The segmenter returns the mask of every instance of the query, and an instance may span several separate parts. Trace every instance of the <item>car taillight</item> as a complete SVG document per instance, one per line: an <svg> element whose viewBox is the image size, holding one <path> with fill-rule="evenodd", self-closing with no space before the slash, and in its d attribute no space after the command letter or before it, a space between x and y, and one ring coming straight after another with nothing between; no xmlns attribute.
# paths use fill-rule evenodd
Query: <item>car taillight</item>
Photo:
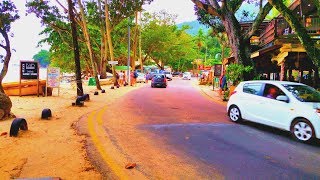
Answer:
<svg viewBox="0 0 320 180"><path fill-rule="evenodd" d="M235 91L231 92L230 96L231 96L237 92L238 91Z"/></svg>
<svg viewBox="0 0 320 180"><path fill-rule="evenodd" d="M320 109L316 109L316 112L320 114Z"/></svg>

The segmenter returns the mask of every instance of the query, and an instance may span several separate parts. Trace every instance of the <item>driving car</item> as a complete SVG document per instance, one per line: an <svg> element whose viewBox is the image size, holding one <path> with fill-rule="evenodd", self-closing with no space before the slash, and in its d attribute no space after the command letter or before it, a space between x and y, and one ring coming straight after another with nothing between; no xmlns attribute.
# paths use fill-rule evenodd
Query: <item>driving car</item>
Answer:
<svg viewBox="0 0 320 180"><path fill-rule="evenodd" d="M172 75L173 77L177 77L182 73L178 72L173 72Z"/></svg>
<svg viewBox="0 0 320 180"><path fill-rule="evenodd" d="M320 139L320 93L313 88L304 84L284 81L267 81L269 80L262 81L244 81L239 84L232 93L227 105L227 110L230 120L234 122L241 122L242 120L246 120L289 131L294 139L301 142L308 142L315 138Z"/></svg>
<svg viewBox="0 0 320 180"><path fill-rule="evenodd" d="M136 82L140 83L138 82L142 83L140 82L146 83L146 75L143 73L138 73L138 77L136 78Z"/></svg>
<svg viewBox="0 0 320 180"><path fill-rule="evenodd" d="M189 72L184 72L183 75L182 79L183 78L184 79L191 80L191 73Z"/></svg>
<svg viewBox="0 0 320 180"><path fill-rule="evenodd" d="M166 77L169 81L171 81L173 77L171 72L167 71L164 72L164 73Z"/></svg>
<svg viewBox="0 0 320 180"><path fill-rule="evenodd" d="M152 88L157 87L162 87L166 88L167 86L167 79L165 75L163 74L155 74L152 79L151 84L151 86Z"/></svg>
<svg viewBox="0 0 320 180"><path fill-rule="evenodd" d="M148 80L152 80L152 78L153 78L155 74L158 74L155 72L150 72L147 77Z"/></svg>

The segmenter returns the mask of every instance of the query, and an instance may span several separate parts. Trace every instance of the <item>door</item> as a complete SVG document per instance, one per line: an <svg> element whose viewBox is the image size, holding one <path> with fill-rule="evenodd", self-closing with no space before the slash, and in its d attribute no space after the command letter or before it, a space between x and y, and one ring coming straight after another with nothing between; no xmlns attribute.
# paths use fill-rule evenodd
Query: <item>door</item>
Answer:
<svg viewBox="0 0 320 180"><path fill-rule="evenodd" d="M259 113L262 109L262 107L260 107L260 103L262 96L261 98L262 93L263 85L262 83L245 83L243 87L243 92L239 98L240 103L241 105L240 110L242 114L242 117L247 120L260 123L261 121L261 119L259 117Z"/></svg>
<svg viewBox="0 0 320 180"><path fill-rule="evenodd" d="M283 129L286 129L290 116L290 106L290 102L285 102L277 100L276 99L277 96L282 95L286 95L281 89L274 85L270 84L266 84L264 88L263 95L264 100L262 101L260 106L264 110L259 113L261 113L260 118L263 124Z"/></svg>

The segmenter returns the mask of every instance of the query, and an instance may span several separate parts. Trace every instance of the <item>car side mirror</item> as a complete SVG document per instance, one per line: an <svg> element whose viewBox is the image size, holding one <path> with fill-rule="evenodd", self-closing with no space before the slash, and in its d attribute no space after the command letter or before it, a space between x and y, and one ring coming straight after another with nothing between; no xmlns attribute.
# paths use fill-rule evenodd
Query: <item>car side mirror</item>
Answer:
<svg viewBox="0 0 320 180"><path fill-rule="evenodd" d="M281 96L277 96L276 99L276 100L281 101L288 103L289 102L289 98L288 97L284 95L279 95Z"/></svg>

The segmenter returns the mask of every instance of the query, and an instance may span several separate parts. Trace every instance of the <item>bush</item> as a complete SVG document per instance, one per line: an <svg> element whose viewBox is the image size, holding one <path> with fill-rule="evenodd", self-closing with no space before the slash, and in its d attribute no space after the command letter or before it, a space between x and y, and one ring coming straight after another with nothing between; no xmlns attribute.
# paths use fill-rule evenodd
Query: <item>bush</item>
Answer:
<svg viewBox="0 0 320 180"><path fill-rule="evenodd" d="M230 81L231 81L233 85L235 85L239 83L241 81L243 81L243 77L244 73L247 73L253 70L253 67L251 66L245 66L241 64L231 64L227 67L226 74L226 78Z"/></svg>

